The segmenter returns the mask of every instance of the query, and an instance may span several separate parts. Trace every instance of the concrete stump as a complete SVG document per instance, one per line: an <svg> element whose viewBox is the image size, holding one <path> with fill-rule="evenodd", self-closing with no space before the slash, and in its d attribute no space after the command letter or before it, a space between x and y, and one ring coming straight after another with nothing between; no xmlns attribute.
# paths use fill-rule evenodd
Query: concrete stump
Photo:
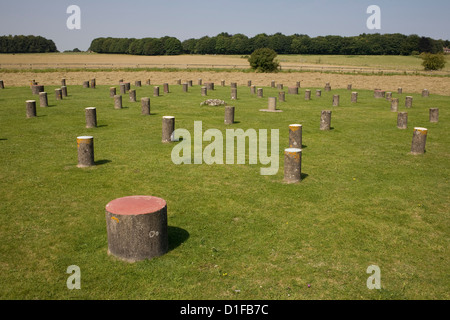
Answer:
<svg viewBox="0 0 450 320"><path fill-rule="evenodd" d="M299 88L301 87L301 82L299 81L296 82L296 87Z"/></svg>
<svg viewBox="0 0 450 320"><path fill-rule="evenodd" d="M284 102L286 101L285 97L285 93L284 91L280 91L278 97L279 101Z"/></svg>
<svg viewBox="0 0 450 320"><path fill-rule="evenodd" d="M140 80L136 80L135 83L135 87L141 87L142 85L141 81Z"/></svg>
<svg viewBox="0 0 450 320"><path fill-rule="evenodd" d="M326 92L327 92L331 91L331 87L330 83L326 83L325 88L324 88Z"/></svg>
<svg viewBox="0 0 450 320"><path fill-rule="evenodd" d="M271 87L274 88L276 87L276 83L273 79L271 82Z"/></svg>
<svg viewBox="0 0 450 320"><path fill-rule="evenodd" d="M130 102L136 102L136 91L135 89L131 89L129 92L129 98Z"/></svg>
<svg viewBox="0 0 450 320"><path fill-rule="evenodd" d="M278 90L283 90L284 87L283 84L278 84L277 87Z"/></svg>
<svg viewBox="0 0 450 320"><path fill-rule="evenodd" d="M159 86L155 86L154 89L153 97L154 96L155 97L159 97Z"/></svg>
<svg viewBox="0 0 450 320"><path fill-rule="evenodd" d="M224 87L225 85L225 80L221 80L221 86Z"/></svg>
<svg viewBox="0 0 450 320"><path fill-rule="evenodd" d="M374 92L374 98L385 98L385 91L384 91L380 89L375 89Z"/></svg>
<svg viewBox="0 0 450 320"><path fill-rule="evenodd" d="M116 94L116 88L114 87L110 87L110 97L114 97Z"/></svg>
<svg viewBox="0 0 450 320"><path fill-rule="evenodd" d="M432 123L438 123L439 117L439 108L430 108L429 111L429 121Z"/></svg>
<svg viewBox="0 0 450 320"><path fill-rule="evenodd" d="M62 90L60 89L55 89L55 96L56 100L62 100L63 98L62 94Z"/></svg>
<svg viewBox="0 0 450 320"><path fill-rule="evenodd" d="M26 103L26 117L29 118L36 117L36 101L34 100L27 100Z"/></svg>
<svg viewBox="0 0 450 320"><path fill-rule="evenodd" d="M321 97L321 95L322 91L318 89L316 91L316 97Z"/></svg>
<svg viewBox="0 0 450 320"><path fill-rule="evenodd" d="M236 87L232 87L231 90L231 100L237 100L237 89Z"/></svg>
<svg viewBox="0 0 450 320"><path fill-rule="evenodd" d="M64 79L61 79L61 86L66 86L66 79L62 78Z"/></svg>
<svg viewBox="0 0 450 320"><path fill-rule="evenodd" d="M386 92L385 96L386 100L391 101L392 97L392 92Z"/></svg>
<svg viewBox="0 0 450 320"><path fill-rule="evenodd" d="M230 84L230 88L237 88L237 83L235 82L231 82Z"/></svg>
<svg viewBox="0 0 450 320"><path fill-rule="evenodd" d="M188 80L187 83L189 87L192 87L193 85L193 81L192 80Z"/></svg>
<svg viewBox="0 0 450 320"><path fill-rule="evenodd" d="M122 109L122 96L120 95L115 95L114 98L114 105L115 109Z"/></svg>
<svg viewBox="0 0 450 320"><path fill-rule="evenodd" d="M78 163L77 167L81 168L94 166L95 165L94 160L94 144L93 137L91 136L78 136L77 139L78 159Z"/></svg>
<svg viewBox="0 0 450 320"><path fill-rule="evenodd" d="M90 86L90 88L95 89L96 87L96 79L91 79Z"/></svg>
<svg viewBox="0 0 450 320"><path fill-rule="evenodd" d="M398 94L402 94L402 89L403 88L399 87L397 92Z"/></svg>
<svg viewBox="0 0 450 320"><path fill-rule="evenodd" d="M298 91L299 87L288 87L288 94L297 95L298 95L299 91L299 89Z"/></svg>
<svg viewBox="0 0 450 320"><path fill-rule="evenodd" d="M399 98L392 98L391 101L391 112L398 112Z"/></svg>
<svg viewBox="0 0 450 320"><path fill-rule="evenodd" d="M171 116L165 116L163 117L162 126L162 142L165 143L171 143L173 139L172 135L175 130L175 117Z"/></svg>
<svg viewBox="0 0 450 320"><path fill-rule="evenodd" d="M88 107L90 108L85 108L86 127L87 128L96 128L97 126L97 119L96 108L94 107Z"/></svg>
<svg viewBox="0 0 450 320"><path fill-rule="evenodd" d="M301 149L302 147L302 125L300 124L293 124L289 125L289 148L297 148Z"/></svg>
<svg viewBox="0 0 450 320"><path fill-rule="evenodd" d="M202 83L202 79L198 79L198 85L201 86L202 86L203 82Z"/></svg>
<svg viewBox="0 0 450 320"><path fill-rule="evenodd" d="M351 97L351 103L357 103L358 97L358 92L352 92Z"/></svg>
<svg viewBox="0 0 450 320"><path fill-rule="evenodd" d="M407 129L408 115L408 113L406 112L399 112L397 118L397 128L400 129Z"/></svg>
<svg viewBox="0 0 450 320"><path fill-rule="evenodd" d="M151 85L151 80L149 79L146 80L146 85ZM181 81L181 80L180 79L180 81Z"/></svg>
<svg viewBox="0 0 450 320"><path fill-rule="evenodd" d="M405 100L405 107L407 108L411 108L413 104L413 97L411 96L407 96Z"/></svg>
<svg viewBox="0 0 450 320"><path fill-rule="evenodd" d="M177 79L176 82L177 85L181 85L181 81L183 81L181 79Z"/></svg>
<svg viewBox="0 0 450 320"><path fill-rule="evenodd" d="M160 198L151 196L129 196L116 199L108 203L105 208L105 214L108 243L108 249L107 253L129 263L150 259L161 256L168 252L169 248L167 218L167 206L166 201Z"/></svg>
<svg viewBox="0 0 450 320"><path fill-rule="evenodd" d="M188 92L188 84L187 83L183 83L182 86L183 92Z"/></svg>
<svg viewBox="0 0 450 320"><path fill-rule="evenodd" d="M288 148L284 150L284 181L287 183L296 183L301 181L301 166L302 150L299 148Z"/></svg>
<svg viewBox="0 0 450 320"><path fill-rule="evenodd" d="M262 88L258 88L257 91L257 97L259 98L263 98L263 89Z"/></svg>
<svg viewBox="0 0 450 320"><path fill-rule="evenodd" d="M4 81L2 80L0 80L0 89L4 89L5 88L4 83Z"/></svg>
<svg viewBox="0 0 450 320"><path fill-rule="evenodd" d="M429 97L429 90L427 89L423 89L422 93L422 97Z"/></svg>
<svg viewBox="0 0 450 320"><path fill-rule="evenodd" d="M125 86L125 93L129 91L131 89L131 85L130 82L123 82L123 83Z"/></svg>
<svg viewBox="0 0 450 320"><path fill-rule="evenodd" d="M168 83L164 83L163 86L163 92L165 93L169 93L169 84Z"/></svg>
<svg viewBox="0 0 450 320"><path fill-rule="evenodd" d="M45 92L41 92L40 94L39 92L40 103L40 107L48 107L48 100L47 93Z"/></svg>
<svg viewBox="0 0 450 320"><path fill-rule="evenodd" d="M68 93L67 86L62 86L61 89L62 93L62 97L67 97L68 95Z"/></svg>
<svg viewBox="0 0 450 320"><path fill-rule="evenodd" d="M332 105L335 106L339 106L340 98L340 96L338 95L333 95L333 101Z"/></svg>
<svg viewBox="0 0 450 320"><path fill-rule="evenodd" d="M83 81L83 88L89 88L90 86L89 81Z"/></svg>
<svg viewBox="0 0 450 320"><path fill-rule="evenodd" d="M42 85L32 85L31 88L32 90L32 94L35 95L39 95L40 92L44 92L44 86Z"/></svg>
<svg viewBox="0 0 450 320"><path fill-rule="evenodd" d="M347 90L352 90L352 84L348 84L347 86Z"/></svg>
<svg viewBox="0 0 450 320"><path fill-rule="evenodd" d="M325 110L321 112L321 119L320 126L320 130L330 130L331 128L331 119L332 111L326 110Z"/></svg>
<svg viewBox="0 0 450 320"><path fill-rule="evenodd" d="M125 81L122 79L119 80L119 85Z"/></svg>
<svg viewBox="0 0 450 320"><path fill-rule="evenodd" d="M276 110L277 104L277 102L276 97L269 97L268 100L268 109L273 111Z"/></svg>
<svg viewBox="0 0 450 320"><path fill-rule="evenodd" d="M429 131L425 128L419 127L415 127L413 133L411 152L413 154L424 154L425 152L425 148L427 136L427 131Z"/></svg>
<svg viewBox="0 0 450 320"><path fill-rule="evenodd" d="M307 89L306 91L305 89L305 100L311 100L311 90Z"/></svg>
<svg viewBox="0 0 450 320"><path fill-rule="evenodd" d="M201 95L203 96L207 96L207 88L208 87L204 86L202 87L201 88Z"/></svg>
<svg viewBox="0 0 450 320"><path fill-rule="evenodd" d="M127 90L126 92L126 87L125 83L121 83L120 86L120 94L126 94Z"/></svg>
<svg viewBox="0 0 450 320"><path fill-rule="evenodd" d="M252 86L252 81L250 80L247 81L247 86L250 87Z"/></svg>
<svg viewBox="0 0 450 320"><path fill-rule="evenodd" d="M214 90L214 83L212 82L209 82L205 83L205 85L207 88L207 90Z"/></svg>
<svg viewBox="0 0 450 320"><path fill-rule="evenodd" d="M225 114L224 123L228 125L232 124L234 123L235 111L235 107L233 106L225 106Z"/></svg>
<svg viewBox="0 0 450 320"><path fill-rule="evenodd" d="M256 87L257 86L253 85L251 86L251 90L250 90L252 95L256 94Z"/></svg>
<svg viewBox="0 0 450 320"><path fill-rule="evenodd" d="M144 98L141 98L141 114L144 115L150 115L150 98L146 97L142 97Z"/></svg>

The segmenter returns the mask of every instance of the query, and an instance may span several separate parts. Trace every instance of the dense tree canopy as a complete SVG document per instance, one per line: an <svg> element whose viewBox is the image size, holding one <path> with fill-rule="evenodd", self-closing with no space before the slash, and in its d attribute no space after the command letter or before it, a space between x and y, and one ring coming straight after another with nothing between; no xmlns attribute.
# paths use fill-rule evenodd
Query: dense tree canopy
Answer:
<svg viewBox="0 0 450 320"><path fill-rule="evenodd" d="M20 35L14 36L8 35L10 36L0 36L0 53L38 53L57 52L56 44L51 40L46 39L40 36L28 36Z"/></svg>
<svg viewBox="0 0 450 320"><path fill-rule="evenodd" d="M418 54L423 52L434 53L442 52L444 46L449 46L449 40L435 40L428 37L421 37L417 35L389 34L362 34L358 36L349 37L335 36L331 35L314 37L312 38L307 35L297 34L287 36L280 33L269 35L262 33L250 38L243 34L230 34L223 32L214 37L206 36L197 39L191 38L182 42L173 37L135 39L113 38L98 38L93 40L90 49L95 52L102 53L120 53L140 55L167 55L190 54L240 54L247 55L260 48L269 48L280 54L322 54L345 55L405 55Z"/></svg>

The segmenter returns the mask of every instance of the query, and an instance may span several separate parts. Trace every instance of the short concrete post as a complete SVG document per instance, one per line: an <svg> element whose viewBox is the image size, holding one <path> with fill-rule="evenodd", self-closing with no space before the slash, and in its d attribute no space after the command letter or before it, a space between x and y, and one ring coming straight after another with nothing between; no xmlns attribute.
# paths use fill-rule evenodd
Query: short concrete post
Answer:
<svg viewBox="0 0 450 320"><path fill-rule="evenodd" d="M250 80L247 81L247 86L250 87L252 86L252 81Z"/></svg>
<svg viewBox="0 0 450 320"><path fill-rule="evenodd" d="M207 96L207 87L206 86L202 86L201 89L201 95L203 96Z"/></svg>
<svg viewBox="0 0 450 320"><path fill-rule="evenodd" d="M122 109L122 96L120 95L115 95L114 98L114 105L115 109Z"/></svg>
<svg viewBox="0 0 450 320"><path fill-rule="evenodd" d="M299 87L297 86L295 87L288 87L288 94L297 95L298 95L299 91Z"/></svg>
<svg viewBox="0 0 450 320"><path fill-rule="evenodd" d="M27 100L26 103L26 117L29 118L36 117L36 101L34 100Z"/></svg>
<svg viewBox="0 0 450 320"><path fill-rule="evenodd" d="M120 94L126 94L126 87L125 83L121 83L120 86Z"/></svg>
<svg viewBox="0 0 450 320"><path fill-rule="evenodd" d="M173 139L172 135L175 130L175 117L171 116L165 116L163 117L162 126L162 142L165 143L171 143Z"/></svg>
<svg viewBox="0 0 450 320"><path fill-rule="evenodd" d="M93 137L91 136L78 136L77 139L78 159L78 163L77 167L81 168L94 166L95 165L94 160L94 144Z"/></svg>
<svg viewBox="0 0 450 320"><path fill-rule="evenodd" d="M422 97L429 97L429 90L427 89L423 89L422 93Z"/></svg>
<svg viewBox="0 0 450 320"><path fill-rule="evenodd" d="M231 90L231 100L237 100L237 87L232 87Z"/></svg>
<svg viewBox="0 0 450 320"><path fill-rule="evenodd" d="M391 112L398 112L399 98L392 98L391 101Z"/></svg>
<svg viewBox="0 0 450 320"><path fill-rule="evenodd" d="M207 90L209 90L213 91L214 89L214 82L209 82L205 83L205 84L207 88Z"/></svg>
<svg viewBox="0 0 450 320"><path fill-rule="evenodd" d="M316 91L316 97L321 97L321 95L322 91L318 89Z"/></svg>
<svg viewBox="0 0 450 320"><path fill-rule="evenodd" d="M159 86L155 86L154 89L153 97L154 96L155 97L159 97L160 93L159 95Z"/></svg>
<svg viewBox="0 0 450 320"><path fill-rule="evenodd" d="M413 136L411 149L411 153L414 154L421 154L425 153L425 148L427 136L427 131L429 131L425 128L419 127L415 127L413 132Z"/></svg>
<svg viewBox="0 0 450 320"><path fill-rule="evenodd" d="M296 87L299 88L301 87L301 82L299 81L296 82Z"/></svg>
<svg viewBox="0 0 450 320"><path fill-rule="evenodd" d="M136 91L135 89L131 89L129 92L129 98L130 102L136 102Z"/></svg>
<svg viewBox="0 0 450 320"><path fill-rule="evenodd" d="M62 79L61 80L61 86L66 86L66 79L64 78Z"/></svg>
<svg viewBox="0 0 450 320"><path fill-rule="evenodd" d="M287 148L284 152L284 181L287 183L296 183L301 181L301 166L302 150L298 148Z"/></svg>
<svg viewBox="0 0 450 320"><path fill-rule="evenodd" d="M146 80L146 85L151 85L151 80L149 79ZM180 81L181 81L181 80L180 79Z"/></svg>
<svg viewBox="0 0 450 320"><path fill-rule="evenodd" d="M97 126L97 119L96 108L94 107L88 107L90 108L85 108L86 127L87 128L96 128Z"/></svg>
<svg viewBox="0 0 450 320"><path fill-rule="evenodd" d="M397 118L397 128L400 129L407 129L408 117L408 113L406 112L399 112Z"/></svg>
<svg viewBox="0 0 450 320"><path fill-rule="evenodd" d="M116 94L116 88L114 87L110 87L110 97L114 97Z"/></svg>
<svg viewBox="0 0 450 320"><path fill-rule="evenodd" d="M263 88L258 88L257 91L257 97L259 98L263 98Z"/></svg>
<svg viewBox="0 0 450 320"><path fill-rule="evenodd" d="M142 98L141 99L141 114L144 115L150 115L150 98L148 97L144 97Z"/></svg>
<svg viewBox="0 0 450 320"><path fill-rule="evenodd" d="M300 124L292 124L290 125L289 126L289 147L292 148L297 148L301 149L302 147L302 125Z"/></svg>
<svg viewBox="0 0 450 320"><path fill-rule="evenodd" d="M183 81L181 79L177 79L176 82L177 85L181 85L181 81Z"/></svg>
<svg viewBox="0 0 450 320"><path fill-rule="evenodd" d="M169 84L168 83L164 83L163 86L163 92L167 94L168 92L169 94Z"/></svg>
<svg viewBox="0 0 450 320"><path fill-rule="evenodd" d="M280 91L278 97L279 101L284 102L286 101L285 97L285 93L284 91Z"/></svg>
<svg viewBox="0 0 450 320"><path fill-rule="evenodd" d="M183 83L182 86L183 92L188 92L188 83Z"/></svg>
<svg viewBox="0 0 450 320"><path fill-rule="evenodd" d="M231 82L230 84L230 88L237 88L237 83L235 82Z"/></svg>
<svg viewBox="0 0 450 320"><path fill-rule="evenodd" d="M271 82L271 87L274 88L276 87L276 83L273 79Z"/></svg>
<svg viewBox="0 0 450 320"><path fill-rule="evenodd" d="M225 80L221 80L221 86L224 87L225 85Z"/></svg>
<svg viewBox="0 0 450 320"><path fill-rule="evenodd" d="M374 98L385 98L385 93L386 95L385 91L384 91L380 89L375 89L374 92Z"/></svg>
<svg viewBox="0 0 450 320"><path fill-rule="evenodd" d="M193 81L192 80L188 80L187 83L189 87L192 87L193 85Z"/></svg>
<svg viewBox="0 0 450 320"><path fill-rule="evenodd" d="M58 88L60 89L55 89L55 96L56 100L62 100L63 98L62 93L62 89Z"/></svg>
<svg viewBox="0 0 450 320"><path fill-rule="evenodd" d="M413 104L413 97L411 96L407 96L405 102L405 107L407 108L411 108Z"/></svg>
<svg viewBox="0 0 450 320"><path fill-rule="evenodd" d="M392 92L386 92L385 96L386 100L391 101L392 97Z"/></svg>
<svg viewBox="0 0 450 320"><path fill-rule="evenodd" d="M438 123L439 117L439 108L430 108L429 111L429 121L432 123Z"/></svg>
<svg viewBox="0 0 450 320"><path fill-rule="evenodd" d="M0 89L4 89L5 88L4 83L4 81L2 80L0 80Z"/></svg>
<svg viewBox="0 0 450 320"><path fill-rule="evenodd" d="M339 106L340 96L338 95L333 95L333 104L331 105L335 106Z"/></svg>
<svg viewBox="0 0 450 320"><path fill-rule="evenodd" d="M324 88L326 92L327 92L331 91L331 87L330 83L326 83L325 88Z"/></svg>
<svg viewBox="0 0 450 320"><path fill-rule="evenodd" d="M141 87L142 85L141 81L140 80L136 80L135 83L135 87Z"/></svg>
<svg viewBox="0 0 450 320"><path fill-rule="evenodd" d="M321 112L321 119L320 126L320 130L330 130L331 128L331 119L332 111L326 110L325 110Z"/></svg>
<svg viewBox="0 0 450 320"><path fill-rule="evenodd" d="M128 93L131 88L131 86L130 82L123 82L125 86L125 94L127 91Z"/></svg>
<svg viewBox="0 0 450 320"><path fill-rule="evenodd" d="M307 89L306 91L305 89L305 100L311 100L311 90Z"/></svg>
<svg viewBox="0 0 450 320"><path fill-rule="evenodd" d="M96 87L96 79L94 78L95 79L91 79L90 88L95 89Z"/></svg>
<svg viewBox="0 0 450 320"><path fill-rule="evenodd" d="M203 82L202 84L202 80L200 77L198 80L198 85L201 86L202 86Z"/></svg>
<svg viewBox="0 0 450 320"><path fill-rule="evenodd" d="M48 107L48 100L47 93L45 92L41 92L40 94L39 92L40 103L40 107Z"/></svg>
<svg viewBox="0 0 450 320"><path fill-rule="evenodd" d="M35 95L39 95L40 92L44 92L44 86L42 85L32 85L31 88L32 90L32 94Z"/></svg>
<svg viewBox="0 0 450 320"><path fill-rule="evenodd" d="M276 110L277 104L277 102L276 97L269 97L268 100L268 110L272 110L272 111Z"/></svg>
<svg viewBox="0 0 450 320"><path fill-rule="evenodd" d="M348 84L347 86L347 90L352 90L352 84Z"/></svg>
<svg viewBox="0 0 450 320"><path fill-rule="evenodd" d="M68 91L67 86L62 86L61 89L63 99L64 97L68 97Z"/></svg>
<svg viewBox="0 0 450 320"><path fill-rule="evenodd" d="M283 90L284 87L283 84L277 84L277 89L279 90Z"/></svg>
<svg viewBox="0 0 450 320"><path fill-rule="evenodd" d="M167 205L165 200L151 196L131 196L116 199L108 203L105 208L105 215L107 232L108 246L107 253L121 260L131 263L161 256L168 252L169 248L167 218Z"/></svg>
<svg viewBox="0 0 450 320"><path fill-rule="evenodd" d="M235 107L233 106L225 106L225 114L224 123L228 125L232 124L234 123L235 111Z"/></svg>
<svg viewBox="0 0 450 320"><path fill-rule="evenodd" d="M89 81L83 81L83 88L89 88L90 86Z"/></svg>
<svg viewBox="0 0 450 320"><path fill-rule="evenodd" d="M251 93L252 95L256 94L256 87L257 86L253 85L251 87Z"/></svg>
<svg viewBox="0 0 450 320"><path fill-rule="evenodd" d="M403 91L401 87L399 87L397 92L398 94L402 94L402 90Z"/></svg>
<svg viewBox="0 0 450 320"><path fill-rule="evenodd" d="M352 92L351 97L351 103L357 103L358 99L358 92Z"/></svg>

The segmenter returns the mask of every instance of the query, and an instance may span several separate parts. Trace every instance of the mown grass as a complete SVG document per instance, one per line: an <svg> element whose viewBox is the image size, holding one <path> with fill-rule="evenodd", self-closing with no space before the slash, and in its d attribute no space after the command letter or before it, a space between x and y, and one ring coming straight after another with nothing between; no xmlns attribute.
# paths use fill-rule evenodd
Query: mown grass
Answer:
<svg viewBox="0 0 450 320"><path fill-rule="evenodd" d="M0 298L5 299L449 299L449 163L449 97L433 95L426 99L414 93L414 106L409 110L409 130L397 130L395 113L390 113L390 102L373 98L373 92L359 90L359 102L351 105L349 90L336 90L322 93L323 97L305 101L303 87L299 96L286 95L286 102L277 102L283 113L267 113L257 111L267 107L267 96L278 96L278 89L264 88L264 99L252 96L248 87L239 87L238 101L230 101L230 87L219 87L207 97L223 99L236 107L236 123L230 127L223 124L223 107L199 107L206 98L201 96L199 86L191 87L189 93L183 93L181 87L172 85L170 94L152 98L153 85L137 88L138 100L146 95L151 98L152 116L141 116L139 102L132 103L124 96L124 109L116 111L107 86L97 85L97 89L87 89L68 83L69 98L56 102L53 92L56 87L48 86L50 108L37 108L38 118L25 118L25 100L36 98L28 87L0 89L0 210L3 219L0 230L1 276ZM229 128L280 129L280 168L275 176L260 176L260 165L174 165L171 160L172 144L161 144L161 118L166 115L176 116L176 128L186 128L193 134L194 121L203 121L203 131L214 127L224 132ZM121 262L107 255L107 237L104 210L107 203L115 198L136 194L159 196L167 200L170 251L161 257L132 264ZM293 185L283 184L283 149L288 145L288 125L292 123L303 123L303 182ZM77 169L76 136L94 135L96 167ZM429 129L426 154L418 156L409 155L413 126L423 126ZM368 290L366 268L374 264L381 268L381 290ZM81 290L68 290L66 268L75 264L81 268ZM85 130L84 107L97 107L98 128ZM319 131L320 112L325 109L332 109L332 131ZM431 106L440 108L440 123L428 123L428 110ZM331 107L332 94L341 94L341 106Z"/></svg>

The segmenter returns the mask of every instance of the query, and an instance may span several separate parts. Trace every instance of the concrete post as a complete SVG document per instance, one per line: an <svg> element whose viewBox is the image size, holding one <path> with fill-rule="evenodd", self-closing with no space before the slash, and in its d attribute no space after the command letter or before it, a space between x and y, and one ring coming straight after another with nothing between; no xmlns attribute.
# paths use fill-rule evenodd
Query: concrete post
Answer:
<svg viewBox="0 0 450 320"><path fill-rule="evenodd" d="M94 160L94 144L93 137L91 136L78 136L77 139L78 159L78 163L77 167L81 168L94 166L95 165Z"/></svg>
<svg viewBox="0 0 450 320"><path fill-rule="evenodd" d="M302 150L298 148L287 148L284 152L284 181L287 183L296 183L301 181L301 166Z"/></svg>

